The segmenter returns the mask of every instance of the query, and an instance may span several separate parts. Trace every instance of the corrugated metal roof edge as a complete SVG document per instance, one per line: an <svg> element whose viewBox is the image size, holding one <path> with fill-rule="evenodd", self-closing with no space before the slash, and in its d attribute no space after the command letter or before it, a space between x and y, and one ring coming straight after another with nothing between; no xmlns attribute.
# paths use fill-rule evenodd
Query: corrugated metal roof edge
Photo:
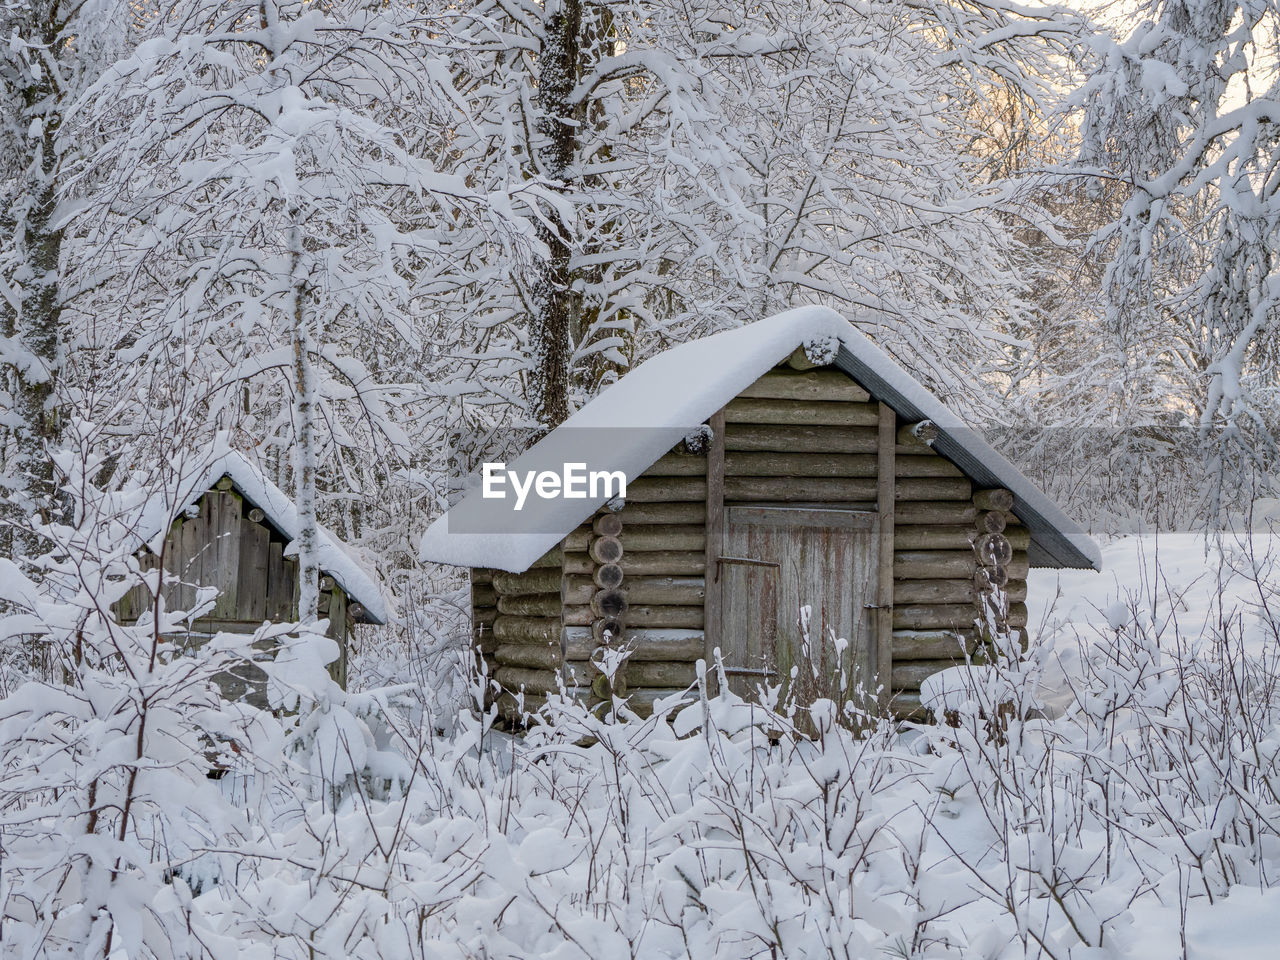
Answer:
<svg viewBox="0 0 1280 960"><path fill-rule="evenodd" d="M1031 533L1032 541L1029 557L1032 566L1079 569L1100 569L1096 563L1068 539L1060 528L1061 524L1045 516L1032 505L1017 500L1013 512ZM966 441L956 436L944 425L939 425L939 438L931 444L937 452L950 460L976 483L989 487L1005 486L1005 481L974 455L975 441L1012 471L1022 476L1016 467L991 447L974 430L965 431L971 435ZM876 399L886 403L905 419L915 422L928 418L927 414L918 408L845 346L841 344L837 353L835 365L867 389ZM1082 531L1077 532L1082 537L1088 536Z"/></svg>

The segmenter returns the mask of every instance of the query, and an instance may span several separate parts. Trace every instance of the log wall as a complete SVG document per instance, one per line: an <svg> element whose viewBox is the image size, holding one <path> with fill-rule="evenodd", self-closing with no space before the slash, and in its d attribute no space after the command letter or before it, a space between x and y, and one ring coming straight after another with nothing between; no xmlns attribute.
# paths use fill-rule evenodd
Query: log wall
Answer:
<svg viewBox="0 0 1280 960"><path fill-rule="evenodd" d="M491 673L503 690L498 700L501 712L510 719L517 720L522 712L515 695L523 691L523 710L532 712L542 706L548 693L557 691L563 660L560 642L561 626L561 592L564 552L559 545L522 573L517 574L496 570L473 571L473 603L478 592L483 600L492 599L492 607L483 608L491 619L487 639L482 619L476 617L477 641Z"/></svg>

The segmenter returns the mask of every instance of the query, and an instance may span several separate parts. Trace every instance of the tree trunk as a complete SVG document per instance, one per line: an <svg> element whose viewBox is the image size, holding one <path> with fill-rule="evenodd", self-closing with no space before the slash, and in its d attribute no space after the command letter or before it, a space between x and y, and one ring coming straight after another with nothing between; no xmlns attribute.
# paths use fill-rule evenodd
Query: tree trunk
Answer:
<svg viewBox="0 0 1280 960"><path fill-rule="evenodd" d="M545 261L539 265L530 294L530 336L531 364L527 387L530 414L546 431L567 420L574 303L570 265L572 224L560 222L551 209L539 228L539 238L548 250ZM581 0L549 0L544 6L542 46L540 51L537 102L540 114L535 126L539 135L537 158L538 172L562 192L567 192L571 166L578 149L577 123L571 94L577 81L581 23Z"/></svg>
<svg viewBox="0 0 1280 960"><path fill-rule="evenodd" d="M43 61L38 68L24 74L25 83L16 92L22 106L21 126L28 129L38 124L38 132L21 140L22 153L9 168L16 182L4 202L0 222L4 238L13 244L12 268L0 280L0 287L9 287L8 296L0 296L0 335L16 339L19 360L6 371L12 395L14 419L4 445L3 473L13 493L6 512L2 544L5 555L39 553L42 540L27 528L27 517L38 512L44 520L52 520L57 502L53 464L48 451L58 438L58 416L54 401L60 362L61 319L60 258L63 230L54 224L60 165L58 140L63 94L54 65ZM47 60L61 50L59 19L52 10L40 4L29 12L30 22L17 31L43 43Z"/></svg>
<svg viewBox="0 0 1280 960"><path fill-rule="evenodd" d="M288 213L289 289L287 301L291 321L294 385L293 414L295 434L294 465L298 531L296 537L299 578L298 620L306 625L318 619L319 594L319 572L317 550L315 402L316 398L316 376L312 360L315 344L306 309L308 279L303 257L303 228L299 222L300 212L297 207L291 207Z"/></svg>

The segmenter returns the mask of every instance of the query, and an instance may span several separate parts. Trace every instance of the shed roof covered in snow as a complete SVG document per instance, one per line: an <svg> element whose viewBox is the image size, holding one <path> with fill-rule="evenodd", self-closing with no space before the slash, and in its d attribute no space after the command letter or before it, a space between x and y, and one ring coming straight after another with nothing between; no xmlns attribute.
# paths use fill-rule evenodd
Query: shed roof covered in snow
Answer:
<svg viewBox="0 0 1280 960"><path fill-rule="evenodd" d="M1003 487L1015 494L1014 514L1031 532L1029 558L1032 566L1101 569L1100 551L1094 541L1001 454L879 348L835 312L824 307L805 307L784 312L762 321L677 346L647 360L588 403L509 466L513 471L540 470L557 463L586 462L592 470L620 470L630 479L640 475L694 429L799 347L832 357L831 363L908 422L932 421L939 432L932 449L954 463L979 487ZM425 561L523 572L606 502L607 492L581 498L531 499L501 530L486 532L472 521L488 507L477 488L431 525L421 541L420 556ZM611 432L618 442L601 443L603 429Z"/></svg>
<svg viewBox="0 0 1280 960"><path fill-rule="evenodd" d="M292 500L262 474L260 469L241 453L223 445L201 458L201 465L180 469L181 478L176 487L148 500L143 506L136 531L140 544L155 552L159 550L173 520L194 505L224 477L230 480L234 490L247 502L263 511L264 521L276 529L285 540L293 541L299 533L297 510ZM340 544L337 538L324 527L319 527L317 541L318 560L321 571L334 579L350 599L363 606L364 611L359 620L380 625L386 622L387 612L381 593L372 578Z"/></svg>

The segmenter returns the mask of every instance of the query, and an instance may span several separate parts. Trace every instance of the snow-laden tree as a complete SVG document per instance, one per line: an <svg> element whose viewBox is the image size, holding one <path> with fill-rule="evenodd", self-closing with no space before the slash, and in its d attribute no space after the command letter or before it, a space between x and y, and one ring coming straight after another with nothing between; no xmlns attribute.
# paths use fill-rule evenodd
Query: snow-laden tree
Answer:
<svg viewBox="0 0 1280 960"><path fill-rule="evenodd" d="M1274 455L1280 375L1276 320L1280 299L1280 77L1276 65L1280 7L1270 0L1151 0L1129 36L1108 49L1082 94L1086 106L1083 160L1089 172L1121 185L1124 200L1118 216L1099 236L1106 255L1104 333L1122 344L1129 367L1145 374L1134 378L1147 403L1177 409L1247 457Z"/></svg>
<svg viewBox="0 0 1280 960"><path fill-rule="evenodd" d="M541 220L547 254L518 275L507 306L495 304L496 317L528 317L529 406L536 419L555 423L568 408L564 392L591 393L639 358L669 343L763 317L786 306L814 302L885 316L869 330L936 385L951 389L972 382L973 369L993 360L1004 324L1023 309L1014 227L1040 215L999 160L998 126L1012 114L1023 128L1034 127L1054 103L1063 60L1081 32L1078 19L1058 8L1030 9L1003 3L818 2L783 0L741 5L705 2L501 3L481 1L459 14L461 90L476 103L475 142L457 141L458 156L472 155L467 167L494 184L538 174L552 182L562 203Z"/></svg>
<svg viewBox="0 0 1280 960"><path fill-rule="evenodd" d="M56 211L69 153L74 151L63 131L64 113L82 88L128 39L127 23L105 17L106 0L3 0L0 4L0 483L11 498L0 526L0 553L8 553L12 534L33 511L50 509L56 480L47 447L57 440L59 414L55 399L66 329L61 281L64 232ZM36 545L18 543L24 551Z"/></svg>
<svg viewBox="0 0 1280 960"><path fill-rule="evenodd" d="M443 170L407 146L404 128L426 123L437 137L469 122L442 57L449 44L447 28L409 4L179 1L146 24L147 37L132 55L109 69L80 103L75 121L93 146L83 161L86 188L73 222L80 253L76 307L87 324L82 376L135 364L138 378L127 391L155 417L147 432L161 438L194 415L208 428L238 431L242 443L274 445L293 456L291 473L300 513L301 617L314 620L317 570L312 540L321 473L353 490L382 487L411 450L400 407L422 393L409 371L430 362L430 341L416 326L418 289L446 262L467 258L477 246L496 259L512 258L520 227L512 208L529 185L516 182L485 195L472 187L461 170ZM116 389L102 403L129 418Z"/></svg>

